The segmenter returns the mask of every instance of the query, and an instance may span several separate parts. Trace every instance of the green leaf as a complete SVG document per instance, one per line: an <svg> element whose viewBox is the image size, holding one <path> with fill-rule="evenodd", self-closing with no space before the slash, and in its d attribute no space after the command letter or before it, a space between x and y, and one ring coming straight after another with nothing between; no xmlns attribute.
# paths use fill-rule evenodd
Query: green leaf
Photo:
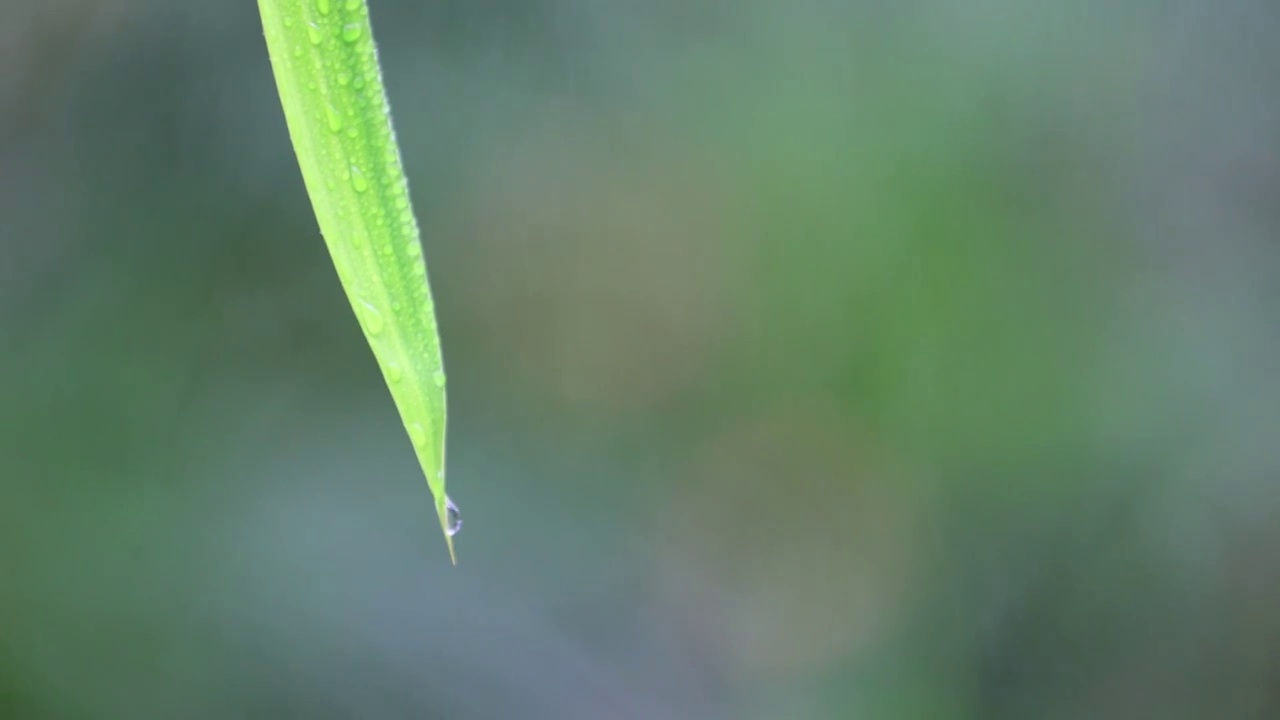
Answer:
<svg viewBox="0 0 1280 720"><path fill-rule="evenodd" d="M456 564L452 536L458 525L456 511L445 492L446 391L438 332L419 235L387 103L365 0L258 0L267 44L288 128L314 212L340 280L384 376L433 495L452 561Z"/></svg>

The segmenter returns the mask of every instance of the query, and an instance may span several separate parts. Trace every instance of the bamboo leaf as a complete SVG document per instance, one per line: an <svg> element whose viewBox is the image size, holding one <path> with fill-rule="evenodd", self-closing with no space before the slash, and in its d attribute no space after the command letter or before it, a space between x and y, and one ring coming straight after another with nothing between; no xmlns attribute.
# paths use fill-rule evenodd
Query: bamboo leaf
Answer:
<svg viewBox="0 0 1280 720"><path fill-rule="evenodd" d="M435 315L419 235L391 119L365 0L258 0L268 49L291 140L318 223L343 287L384 376L431 491L452 562L457 563L452 539L461 523L445 488L446 382Z"/></svg>

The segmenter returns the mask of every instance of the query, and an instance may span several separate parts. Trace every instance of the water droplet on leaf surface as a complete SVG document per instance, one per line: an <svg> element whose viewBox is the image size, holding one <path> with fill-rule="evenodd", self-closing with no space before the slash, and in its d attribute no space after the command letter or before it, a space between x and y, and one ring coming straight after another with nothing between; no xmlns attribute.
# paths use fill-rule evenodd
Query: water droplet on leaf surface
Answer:
<svg viewBox="0 0 1280 720"><path fill-rule="evenodd" d="M350 173L352 185L356 192L364 192L368 190L368 182L360 168L353 165L350 169Z"/></svg>
<svg viewBox="0 0 1280 720"><path fill-rule="evenodd" d="M342 36L343 40L349 43L355 42L362 35L362 29L361 25L354 23L345 25L342 31Z"/></svg>
<svg viewBox="0 0 1280 720"><path fill-rule="evenodd" d="M317 8L322 15L326 15L330 13L331 7L330 0L317 0L316 4Z"/></svg>
<svg viewBox="0 0 1280 720"><path fill-rule="evenodd" d="M425 429L418 423L412 423L407 426L407 430L411 440L415 448L420 449L424 448L427 443L427 435Z"/></svg>
<svg viewBox="0 0 1280 720"><path fill-rule="evenodd" d="M375 336L380 334L384 327L384 320L380 312L370 303L366 301L361 301L362 306L362 310L361 314L364 320L366 328L369 334Z"/></svg>
<svg viewBox="0 0 1280 720"><path fill-rule="evenodd" d="M460 531L463 524L459 508L447 495L446 498L446 526L445 530L450 537L456 536Z"/></svg>

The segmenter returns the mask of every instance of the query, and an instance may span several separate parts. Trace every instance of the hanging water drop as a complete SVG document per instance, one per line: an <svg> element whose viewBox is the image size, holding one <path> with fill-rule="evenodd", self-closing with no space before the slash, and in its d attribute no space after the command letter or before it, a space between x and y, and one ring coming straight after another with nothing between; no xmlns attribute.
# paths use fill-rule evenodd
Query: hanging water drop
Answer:
<svg viewBox="0 0 1280 720"><path fill-rule="evenodd" d="M441 370L435 370L432 375L433 382L437 388L444 388L446 381L445 373Z"/></svg>
<svg viewBox="0 0 1280 720"><path fill-rule="evenodd" d="M462 520L459 508L447 495L445 499L446 505L446 533L451 537L456 536L460 531L462 527Z"/></svg>
<svg viewBox="0 0 1280 720"><path fill-rule="evenodd" d="M355 42L362 35L362 28L360 24L352 23L344 26L342 33L343 40L349 43Z"/></svg>
<svg viewBox="0 0 1280 720"><path fill-rule="evenodd" d="M330 0L317 0L316 4L317 8L322 15L326 15L330 13L331 5Z"/></svg>
<svg viewBox="0 0 1280 720"><path fill-rule="evenodd" d="M308 37L312 45L320 45L323 39L323 34L319 27L314 23L308 23L308 30L307 28Z"/></svg>

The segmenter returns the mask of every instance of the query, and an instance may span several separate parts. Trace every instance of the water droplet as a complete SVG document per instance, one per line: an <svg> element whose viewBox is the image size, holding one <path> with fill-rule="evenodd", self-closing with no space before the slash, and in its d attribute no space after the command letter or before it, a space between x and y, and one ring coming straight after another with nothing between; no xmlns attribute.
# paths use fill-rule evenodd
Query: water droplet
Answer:
<svg viewBox="0 0 1280 720"><path fill-rule="evenodd" d="M349 73L343 72L338 74L337 79L340 86L345 86L349 85L351 81L351 77Z"/></svg>
<svg viewBox="0 0 1280 720"><path fill-rule="evenodd" d="M418 449L423 449L427 444L427 435L425 430L419 423L412 423L407 426L407 430L414 447Z"/></svg>
<svg viewBox="0 0 1280 720"><path fill-rule="evenodd" d="M326 113L328 125L331 131L336 132L341 130L343 123L341 115L338 112L332 105L326 105Z"/></svg>
<svg viewBox="0 0 1280 720"><path fill-rule="evenodd" d="M405 210L408 206L408 200L402 193L397 195L394 202L396 209L401 210Z"/></svg>
<svg viewBox="0 0 1280 720"><path fill-rule="evenodd" d="M350 173L352 185L356 192L362 193L368 190L368 182L363 173L358 167L353 165L350 169Z"/></svg>
<svg viewBox="0 0 1280 720"><path fill-rule="evenodd" d="M450 537L457 535L460 531L463 524L459 508L447 495L445 499L446 509L446 526L445 530Z"/></svg>
<svg viewBox="0 0 1280 720"><path fill-rule="evenodd" d="M359 0L346 0L344 6L345 10L349 11L353 11L357 9L360 4Z"/></svg>
<svg viewBox="0 0 1280 720"><path fill-rule="evenodd" d="M293 56L296 58L300 58L303 53L303 48L299 46L295 46L293 49Z"/></svg>
<svg viewBox="0 0 1280 720"><path fill-rule="evenodd" d="M319 12L323 15L328 15L331 9L331 5L330 0L317 0L316 5Z"/></svg>
<svg viewBox="0 0 1280 720"><path fill-rule="evenodd" d="M403 373L400 367L397 363L387 363L387 373L389 380L393 383L399 383L403 377Z"/></svg>
<svg viewBox="0 0 1280 720"><path fill-rule="evenodd" d="M444 371L437 369L439 370L434 371L432 377L433 381L437 388L443 388L446 381L446 377Z"/></svg>
<svg viewBox="0 0 1280 720"><path fill-rule="evenodd" d="M283 22L283 23L286 28L292 28L294 24L293 18L286 17Z"/></svg>
<svg viewBox="0 0 1280 720"><path fill-rule="evenodd" d="M361 89L364 87L365 83L363 76L358 76L354 79L353 86L356 89Z"/></svg>
<svg viewBox="0 0 1280 720"><path fill-rule="evenodd" d="M362 25L355 23L344 25L342 32L342 36L343 40L349 43L354 42L359 39L362 33Z"/></svg>
<svg viewBox="0 0 1280 720"><path fill-rule="evenodd" d="M361 301L362 307L362 314L367 332L371 335L375 336L381 333L385 324L382 316L375 306L366 301Z"/></svg>
<svg viewBox="0 0 1280 720"><path fill-rule="evenodd" d="M323 39L323 35L319 27L314 23L308 23L308 30L307 28L308 37L312 45L320 45Z"/></svg>
<svg viewBox="0 0 1280 720"><path fill-rule="evenodd" d="M408 242L406 249L410 257L416 257L421 255L422 250L420 242L416 239L413 239Z"/></svg>

